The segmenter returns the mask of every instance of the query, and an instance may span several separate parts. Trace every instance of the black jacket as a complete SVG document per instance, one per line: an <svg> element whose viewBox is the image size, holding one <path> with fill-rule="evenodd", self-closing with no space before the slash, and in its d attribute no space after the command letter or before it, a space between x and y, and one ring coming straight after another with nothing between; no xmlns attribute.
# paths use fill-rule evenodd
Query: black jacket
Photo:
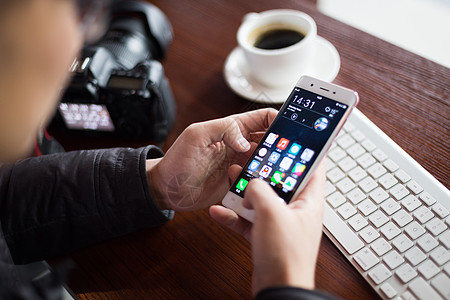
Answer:
<svg viewBox="0 0 450 300"><path fill-rule="evenodd" d="M59 283L57 278L50 282L27 282L19 278L16 264L26 264L62 254L99 241L133 232L140 229L159 225L173 218L173 211L159 210L154 203L148 186L145 165L146 159L161 157L162 153L157 147L149 146L139 149L121 148L71 152L26 159L11 165L4 165L0 169L0 299L58 299L61 295L53 291ZM258 295L258 299L275 299L277 294L283 298L289 294L292 299L327 299L325 295L300 289L286 288L275 288L264 291Z"/></svg>

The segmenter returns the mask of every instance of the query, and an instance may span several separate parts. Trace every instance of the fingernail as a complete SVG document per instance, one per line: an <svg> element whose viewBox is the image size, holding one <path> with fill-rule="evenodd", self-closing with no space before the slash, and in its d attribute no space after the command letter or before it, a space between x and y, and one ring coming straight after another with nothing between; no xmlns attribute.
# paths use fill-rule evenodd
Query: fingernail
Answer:
<svg viewBox="0 0 450 300"><path fill-rule="evenodd" d="M249 142L243 137L240 137L238 140L238 142L240 145L243 151L247 151L249 150L251 146Z"/></svg>

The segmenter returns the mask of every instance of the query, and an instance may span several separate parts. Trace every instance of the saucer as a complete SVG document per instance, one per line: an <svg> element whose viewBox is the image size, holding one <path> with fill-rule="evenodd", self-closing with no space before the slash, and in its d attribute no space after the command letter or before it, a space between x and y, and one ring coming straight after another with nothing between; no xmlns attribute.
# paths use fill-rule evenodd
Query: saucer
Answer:
<svg viewBox="0 0 450 300"><path fill-rule="evenodd" d="M237 94L251 101L263 103L284 103L294 86L272 87L268 87L258 82L250 76L247 64L245 60L243 51L240 47L236 47L229 55L225 62L224 69L224 76L228 86ZM333 44L318 35L316 39L316 53L310 68L298 75L299 79L301 75L307 75L329 82L333 81L340 69L340 56Z"/></svg>

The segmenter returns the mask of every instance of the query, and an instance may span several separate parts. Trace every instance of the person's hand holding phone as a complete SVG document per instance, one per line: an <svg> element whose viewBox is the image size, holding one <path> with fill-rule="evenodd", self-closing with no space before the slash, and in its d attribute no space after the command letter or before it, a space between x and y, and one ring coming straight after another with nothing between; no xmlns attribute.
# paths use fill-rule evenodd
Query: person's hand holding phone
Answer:
<svg viewBox="0 0 450 300"><path fill-rule="evenodd" d="M243 205L255 211L253 224L240 217L234 211L219 205L210 207L210 214L215 220L242 235L251 242L253 261L254 259L253 291L254 295L266 288L277 286L289 286L314 289L314 276L319 246L321 241L324 200L323 192L325 179L325 169L323 161L316 170L305 188L300 194L287 205L281 201L273 190L267 183L257 179L251 180L246 189ZM229 171L231 182L235 179L241 170L239 166L232 166Z"/></svg>
<svg viewBox="0 0 450 300"><path fill-rule="evenodd" d="M234 164L243 165L261 137L275 118L277 111L273 109L262 109L210 121L193 124L186 128L170 148L162 159L147 160L147 171L149 186L156 202L160 209L172 209L176 211L190 211L205 208L217 203L223 198L229 188L228 181L228 168Z"/></svg>

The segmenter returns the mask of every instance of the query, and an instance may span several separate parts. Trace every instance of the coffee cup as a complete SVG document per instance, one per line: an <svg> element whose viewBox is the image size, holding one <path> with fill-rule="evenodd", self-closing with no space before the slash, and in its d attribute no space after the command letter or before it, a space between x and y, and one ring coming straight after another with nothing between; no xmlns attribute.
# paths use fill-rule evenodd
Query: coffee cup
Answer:
<svg viewBox="0 0 450 300"><path fill-rule="evenodd" d="M308 15L300 11L285 9L275 9L266 11L259 13L250 13L245 16L237 32L237 40L240 47L243 51L250 75L261 84L270 87L281 87L294 85L300 76L309 70L313 61L315 41L317 34L317 28L313 19Z"/></svg>

